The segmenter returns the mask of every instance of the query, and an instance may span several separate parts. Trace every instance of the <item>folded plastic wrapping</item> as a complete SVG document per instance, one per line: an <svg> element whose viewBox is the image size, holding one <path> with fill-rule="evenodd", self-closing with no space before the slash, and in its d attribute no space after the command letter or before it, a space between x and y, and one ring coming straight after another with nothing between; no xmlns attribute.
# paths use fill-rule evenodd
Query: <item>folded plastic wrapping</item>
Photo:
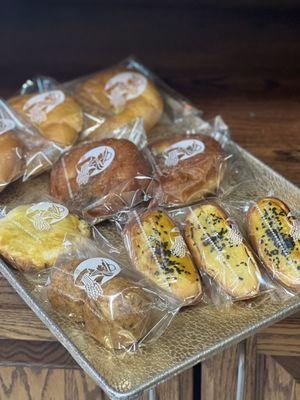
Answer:
<svg viewBox="0 0 300 400"><path fill-rule="evenodd" d="M218 116L211 122L200 121L195 129L190 126L181 127L181 123L174 123L160 135L159 139L151 140L147 148L146 153L154 171L154 176L157 183L152 202L152 206L175 207L180 207L191 204L211 195L218 195L227 191L246 179L253 179L251 172L240 169L242 161L240 154L231 141L228 128L222 119Z"/></svg>
<svg viewBox="0 0 300 400"><path fill-rule="evenodd" d="M5 107L7 111L18 121L19 131L19 137L26 149L25 164L23 174L24 181L51 168L64 151L68 150L74 143L77 139L83 127L83 115L80 107L72 97L70 97L60 84L50 78L44 77L38 77L32 80L28 80L22 87L19 94L7 100Z"/></svg>
<svg viewBox="0 0 300 400"><path fill-rule="evenodd" d="M66 238L64 248L51 271L45 288L48 300L53 308L58 312L79 323L82 329L88 332L101 345L113 351L124 352L136 350L141 346L153 342L162 334L170 323L182 304L168 293L155 286L143 276L125 267L125 262L119 254L108 252L106 247L102 247L100 241L93 241L86 239L75 239L70 236Z"/></svg>
<svg viewBox="0 0 300 400"><path fill-rule="evenodd" d="M180 121L190 126L198 126L200 119L201 112L194 107L189 101L170 88L148 69L134 58L129 58L109 68L101 70L95 73L75 80L66 84L65 87L79 103L84 111L84 128L81 136L81 140L97 140L114 135L127 126L132 124L139 118L143 120L144 126L149 137L160 127Z"/></svg>
<svg viewBox="0 0 300 400"><path fill-rule="evenodd" d="M203 300L203 293L201 280L197 269L193 261L180 230L168 214L167 212L160 208L147 210L141 207L139 210L134 210L117 216L116 221L119 228L121 230L124 243L134 268L163 289L171 293L182 301L185 306L193 305Z"/></svg>
<svg viewBox="0 0 300 400"><path fill-rule="evenodd" d="M126 128L113 137L95 141L84 142L74 147L62 157L54 167L51 174L51 195L67 204L71 209L81 213L91 224L95 224L114 215L122 210L129 209L144 201L148 200L152 192L153 180L151 166L144 154L144 148L147 141L142 121L138 118L130 128Z"/></svg>
<svg viewBox="0 0 300 400"><path fill-rule="evenodd" d="M66 206L51 198L46 196L40 197L35 194L36 199L24 201L20 198L9 206L0 206L0 255L6 259L13 267L29 275L42 274L50 267L52 267L63 245L66 235L90 237L91 230L88 224L76 215L70 212Z"/></svg>
<svg viewBox="0 0 300 400"><path fill-rule="evenodd" d="M206 290L212 301L217 307L224 308L230 307L234 303L247 300L245 304L252 305L256 302L264 299L263 295L272 294L275 288L272 282L264 271L257 257L248 243L240 220L238 222L232 216L232 208L214 197L191 206L170 211L171 216L182 230L185 241L194 261L200 272Z"/></svg>

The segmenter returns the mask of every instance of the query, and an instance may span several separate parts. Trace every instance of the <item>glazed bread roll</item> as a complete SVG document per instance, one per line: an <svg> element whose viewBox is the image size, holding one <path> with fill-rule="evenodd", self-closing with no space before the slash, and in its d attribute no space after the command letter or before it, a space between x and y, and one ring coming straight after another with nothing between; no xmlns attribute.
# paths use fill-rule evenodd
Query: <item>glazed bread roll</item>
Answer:
<svg viewBox="0 0 300 400"><path fill-rule="evenodd" d="M152 314L151 309L153 300L140 286L125 278L118 276L101 285L103 294L95 299L88 297L84 304L83 310L85 326L91 335L105 347L115 349L124 349L135 344L144 336L151 326L152 322Z"/></svg>
<svg viewBox="0 0 300 400"><path fill-rule="evenodd" d="M1 133L1 125L0 128L0 192L10 183L22 175L24 164L24 146L17 136L17 134L12 130Z"/></svg>
<svg viewBox="0 0 300 400"><path fill-rule="evenodd" d="M214 192L223 176L224 166L224 155L219 143L211 137L199 134L193 135L178 135L174 137L159 140L150 145L149 148L154 158L154 164L156 168L157 176L160 186L161 194L163 203L172 204L186 204L203 197L209 193Z"/></svg>
<svg viewBox="0 0 300 400"><path fill-rule="evenodd" d="M19 115L24 117L31 124L47 139L53 141L59 145L66 147L73 144L77 139L83 127L83 114L80 107L71 97L67 96L60 90L51 90L40 94L24 95L15 97L8 101L9 105L13 107Z"/></svg>
<svg viewBox="0 0 300 400"><path fill-rule="evenodd" d="M78 87L76 91L76 98L84 109L90 110L91 114L95 115L101 122L96 126L94 121L91 121L91 126L89 127L91 132L90 137L96 140L101 138L119 128L127 124L131 123L139 117L143 119L146 131L149 131L157 123L161 116L163 109L163 102L159 93L149 79L140 73L135 71L123 68L117 68L100 72L94 75ZM94 125L94 129L90 127Z"/></svg>
<svg viewBox="0 0 300 400"><path fill-rule="evenodd" d="M186 220L185 237L189 248L200 270L204 272L220 286L228 295L237 300L242 300L254 297L259 293L261 275L258 266L250 249L242 237L235 225L231 224L226 213L217 205L213 203L206 203L192 210Z"/></svg>
<svg viewBox="0 0 300 400"><path fill-rule="evenodd" d="M176 297L184 301L186 305L194 303L201 299L202 289L199 273L193 263L182 236L179 230L169 216L161 210L157 209L146 212L131 221L125 229L128 240L128 245L133 263L138 270L154 282L164 289L170 292Z"/></svg>
<svg viewBox="0 0 300 400"><path fill-rule="evenodd" d="M78 322L83 322L83 307L86 297L85 291L79 286L74 284L74 272L77 266L82 260L77 260L72 262L66 263L52 269L50 275L50 283L47 287L47 296L53 308L62 313L67 315Z"/></svg>
<svg viewBox="0 0 300 400"><path fill-rule="evenodd" d="M51 194L55 197L66 203L70 203L74 207L82 211L85 216L100 219L113 214L127 206L130 206L132 201L138 201L143 195L143 191L147 189L152 171L150 166L136 146L130 141L123 139L115 139L111 138L95 142L83 144L72 149L68 154L64 155L54 167L51 174Z"/></svg>
<svg viewBox="0 0 300 400"><path fill-rule="evenodd" d="M291 213L287 205L279 199L270 197L257 200L250 209L248 213L248 232L254 247L263 263L272 276L287 287L293 289L300 290L300 222Z"/></svg>
<svg viewBox="0 0 300 400"><path fill-rule="evenodd" d="M90 233L87 223L76 216L69 213L67 208L59 204L50 202L41 202L39 203L19 206L10 211L4 218L0 219L0 254L8 260L17 269L24 271L39 271L53 265L57 256L61 250L64 239L68 235L76 236L80 235L88 237Z"/></svg>

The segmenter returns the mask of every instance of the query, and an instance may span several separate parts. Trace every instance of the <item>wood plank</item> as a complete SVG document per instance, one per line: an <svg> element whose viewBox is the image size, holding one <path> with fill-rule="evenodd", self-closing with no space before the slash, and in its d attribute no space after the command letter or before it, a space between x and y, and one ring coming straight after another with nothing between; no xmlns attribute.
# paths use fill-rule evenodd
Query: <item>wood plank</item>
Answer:
<svg viewBox="0 0 300 400"><path fill-rule="evenodd" d="M257 334L257 349L258 353L272 355L277 356L281 356L300 357L300 313L297 314L267 328Z"/></svg>

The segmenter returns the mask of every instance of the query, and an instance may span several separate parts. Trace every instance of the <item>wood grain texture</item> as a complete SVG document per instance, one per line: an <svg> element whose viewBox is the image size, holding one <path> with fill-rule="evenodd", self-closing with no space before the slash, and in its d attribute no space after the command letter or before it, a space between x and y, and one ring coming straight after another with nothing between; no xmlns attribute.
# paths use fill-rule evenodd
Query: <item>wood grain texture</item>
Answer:
<svg viewBox="0 0 300 400"><path fill-rule="evenodd" d="M300 312L272 326L265 329L257 334L257 349L258 353L272 355L277 356L296 357L300 357Z"/></svg>

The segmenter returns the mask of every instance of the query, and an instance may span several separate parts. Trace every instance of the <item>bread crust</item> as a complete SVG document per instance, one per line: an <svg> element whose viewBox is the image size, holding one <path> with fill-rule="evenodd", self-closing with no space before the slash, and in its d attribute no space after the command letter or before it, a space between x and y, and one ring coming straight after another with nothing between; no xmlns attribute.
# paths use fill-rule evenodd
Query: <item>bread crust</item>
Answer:
<svg viewBox="0 0 300 400"><path fill-rule="evenodd" d="M151 304L151 300L139 285L120 276L116 276L102 286L103 294L95 300L87 297L83 309L85 326L92 336L105 347L113 349L125 349L138 342L148 331L152 321L152 314L149 308Z"/></svg>
<svg viewBox="0 0 300 400"><path fill-rule="evenodd" d="M164 139L160 139L149 146L150 150L153 155L157 173L157 177L160 184L162 194L163 202L169 204L186 204L202 198L207 194L215 191L223 177L225 164L224 158L224 154L219 143L211 137L202 134L188 135L183 134ZM191 145L186 149L180 146L183 143L189 143L198 143L199 148L203 150L198 152L193 150ZM172 152L177 159L170 159ZM190 151L190 155L186 152Z"/></svg>
<svg viewBox="0 0 300 400"><path fill-rule="evenodd" d="M14 131L8 131L0 135L0 192L10 183L22 175L24 167L24 155L25 149L23 144Z"/></svg>
<svg viewBox="0 0 300 400"><path fill-rule="evenodd" d="M146 131L149 132L161 117L163 110L163 102L159 93L151 81L136 71L123 68L116 68L102 71L94 75L82 83L76 90L75 94L76 98L83 108L88 110L92 115L104 118L104 121L97 128L92 120L90 127L91 133L89 137L95 140L99 140L119 128L131 123L139 117L143 119ZM115 77L127 72L137 74L147 81L145 89L141 94L134 98L129 99L123 104L118 107L111 102L105 89L105 87L110 80Z"/></svg>
<svg viewBox="0 0 300 400"><path fill-rule="evenodd" d="M156 209L145 212L136 219L134 217L126 227L125 231L130 243L131 258L136 268L154 282L177 297L184 301L186 305L193 304L199 301L202 295L202 289L200 277L187 249L182 236L179 230L171 219L166 213L159 209Z"/></svg>
<svg viewBox="0 0 300 400"><path fill-rule="evenodd" d="M39 271L51 267L54 263L58 255L62 248L62 245L66 235L79 235L89 237L90 233L90 229L85 221L81 220L75 215L69 214L62 220L52 225L50 231L41 231L36 229L31 221L26 216L26 212L32 205L19 206L10 211L4 218L0 219L0 254L10 262L12 266L21 271L30 272Z"/></svg>
<svg viewBox="0 0 300 400"><path fill-rule="evenodd" d="M14 108L19 115L24 118L38 130L45 138L65 147L72 145L77 139L83 127L83 114L80 106L74 99L69 96L65 96L63 101L50 111L46 113L46 119L38 123L32 119L28 111L24 110L26 103L39 95L35 94L31 95L25 95L14 97L8 101L9 105Z"/></svg>
<svg viewBox="0 0 300 400"><path fill-rule="evenodd" d="M287 287L294 290L300 290L300 230L297 235L296 218L291 215L289 207L284 202L277 198L273 197L267 197L257 200L250 208L247 215L248 231L253 247L257 252L265 267L273 277Z"/></svg>
<svg viewBox="0 0 300 400"><path fill-rule="evenodd" d="M151 179L150 178L152 173L150 164L146 160L136 146L131 142L125 139L118 139L110 138L95 142L83 144L73 148L70 152L63 156L54 167L51 174L51 194L65 203L72 204L76 209L83 210L83 214L89 217L96 218L101 218L113 214L122 209L132 201L133 197L138 201L138 196L142 197L142 192L147 189ZM102 146L111 149L109 154L114 154L109 159L110 164L99 173L89 177L87 182L82 184L78 184L78 178L79 170L78 163L83 156L93 149L97 149ZM144 179L139 179L136 177L147 177Z"/></svg>
<svg viewBox="0 0 300 400"><path fill-rule="evenodd" d="M229 295L237 300L244 300L254 297L259 293L261 274L257 263L251 250L244 240L239 234L232 236L232 229L226 212L214 202L207 202L193 209L186 218L185 239L192 254L198 268L204 272L212 279Z"/></svg>

